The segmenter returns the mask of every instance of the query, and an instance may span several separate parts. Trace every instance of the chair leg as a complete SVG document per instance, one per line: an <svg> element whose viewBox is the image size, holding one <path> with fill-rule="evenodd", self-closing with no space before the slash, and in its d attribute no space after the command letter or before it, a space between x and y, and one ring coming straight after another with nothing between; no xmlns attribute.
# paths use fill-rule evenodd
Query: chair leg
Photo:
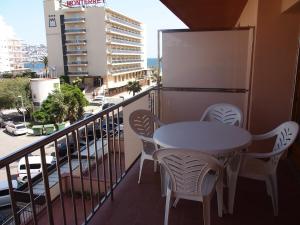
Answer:
<svg viewBox="0 0 300 225"><path fill-rule="evenodd" d="M166 201L165 208L165 212L164 225L168 225L169 210L170 208L171 192L172 191L168 188L167 187Z"/></svg>
<svg viewBox="0 0 300 225"><path fill-rule="evenodd" d="M140 160L140 166L139 173L138 184L140 184L141 176L143 165L143 163L145 159L144 153L142 152Z"/></svg>
<svg viewBox="0 0 300 225"><path fill-rule="evenodd" d="M155 159L154 161L154 172L157 172L157 165L158 163Z"/></svg>
<svg viewBox="0 0 300 225"><path fill-rule="evenodd" d="M268 177L266 181L266 182L269 187L267 187L267 189L269 188L270 194L272 201L272 203L275 217L276 216L278 216L278 191L277 182L277 178L276 174L273 174L269 176Z"/></svg>
<svg viewBox="0 0 300 225"><path fill-rule="evenodd" d="M219 180L216 185L217 198L218 206L218 216L221 217L222 217L223 213L223 178L219 179Z"/></svg>
<svg viewBox="0 0 300 225"><path fill-rule="evenodd" d="M211 199L207 196L203 196L203 211L204 225L210 225L210 211L211 205L210 207Z"/></svg>
<svg viewBox="0 0 300 225"><path fill-rule="evenodd" d="M177 205L180 199L181 198L176 197L176 198L173 204L173 206L175 209Z"/></svg>

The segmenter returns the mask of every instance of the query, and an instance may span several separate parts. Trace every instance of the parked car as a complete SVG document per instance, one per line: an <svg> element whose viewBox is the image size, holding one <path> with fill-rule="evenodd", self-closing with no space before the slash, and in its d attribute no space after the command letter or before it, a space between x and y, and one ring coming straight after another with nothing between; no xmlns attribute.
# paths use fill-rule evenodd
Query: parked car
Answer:
<svg viewBox="0 0 300 225"><path fill-rule="evenodd" d="M10 198L8 182L7 180L2 180L4 181L0 181L0 208L8 206L11 204L11 200ZM17 180L12 180L12 185L13 189L16 189L18 187L18 183Z"/></svg>
<svg viewBox="0 0 300 225"><path fill-rule="evenodd" d="M67 146L65 142L58 144L58 151L59 157L63 157L67 155ZM76 145L72 142L70 143L69 144L69 148L71 152L72 153L76 151ZM85 141L81 140L79 141L80 149L85 148L86 144Z"/></svg>
<svg viewBox="0 0 300 225"><path fill-rule="evenodd" d="M95 115L93 113L89 112L85 112L84 114L83 112L83 116L78 120L83 120L89 117Z"/></svg>
<svg viewBox="0 0 300 225"><path fill-rule="evenodd" d="M41 156L29 156L28 158L30 170L31 179L32 178L42 172L42 169ZM25 161L25 157L21 158L18 164L17 171L18 169L18 181L22 182L26 182L27 180L27 173ZM48 167L55 163L55 157L51 156L46 156L46 161L47 167Z"/></svg>
<svg viewBox="0 0 300 225"><path fill-rule="evenodd" d="M7 132L8 132L14 135L20 135L25 134L27 133L27 129L25 125L22 123L18 123L16 124L12 122L7 122L6 126L5 127Z"/></svg>
<svg viewBox="0 0 300 225"><path fill-rule="evenodd" d="M115 105L115 103L105 103L104 105L103 103L102 110L104 110L111 107Z"/></svg>
<svg viewBox="0 0 300 225"><path fill-rule="evenodd" d="M90 103L93 105L102 105L105 101L105 97L103 96L95 96L94 98Z"/></svg>

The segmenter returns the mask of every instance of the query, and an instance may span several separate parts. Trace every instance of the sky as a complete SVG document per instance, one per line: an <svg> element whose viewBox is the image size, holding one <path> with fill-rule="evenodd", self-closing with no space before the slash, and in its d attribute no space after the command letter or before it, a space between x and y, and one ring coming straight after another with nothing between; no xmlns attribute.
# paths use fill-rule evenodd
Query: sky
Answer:
<svg viewBox="0 0 300 225"><path fill-rule="evenodd" d="M157 57L157 29L176 29L187 28L185 24L184 24L170 11L158 0L106 0L106 5L110 8L116 11L143 22L146 26L146 45L147 57ZM0 23L2 19L7 24L12 27L17 37L21 39L26 43L31 44L46 44L45 28L44 21L43 0L0 0ZM3 33L2 29L0 33Z"/></svg>

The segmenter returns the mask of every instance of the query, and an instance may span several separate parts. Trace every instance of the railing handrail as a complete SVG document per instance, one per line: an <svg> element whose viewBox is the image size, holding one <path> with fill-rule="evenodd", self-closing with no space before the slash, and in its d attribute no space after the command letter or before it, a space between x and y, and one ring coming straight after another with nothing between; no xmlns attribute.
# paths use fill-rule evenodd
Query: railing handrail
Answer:
<svg viewBox="0 0 300 225"><path fill-rule="evenodd" d="M145 96L150 92L154 90L156 90L156 86L148 89L140 93L109 108L101 111L96 114L89 117L83 120L79 121L64 129L56 132L31 144L20 149L0 159L0 169L10 164L31 153L36 150L41 148L48 144L49 144L82 127L89 123L94 121L111 112L119 108L119 107L123 107L128 105L140 98L144 97Z"/></svg>

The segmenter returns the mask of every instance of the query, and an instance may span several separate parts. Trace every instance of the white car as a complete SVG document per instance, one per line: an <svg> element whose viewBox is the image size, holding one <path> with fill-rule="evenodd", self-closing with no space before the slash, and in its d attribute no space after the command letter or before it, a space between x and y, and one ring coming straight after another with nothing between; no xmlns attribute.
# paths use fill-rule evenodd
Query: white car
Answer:
<svg viewBox="0 0 300 225"><path fill-rule="evenodd" d="M42 168L41 157L39 156L29 156L28 158L30 170L31 179L32 178L42 172ZM26 182L27 180L27 173L25 161L25 157L21 158L18 164L18 181L22 182ZM55 163L55 157L51 156L46 156L46 161L47 167L48 167Z"/></svg>
<svg viewBox="0 0 300 225"><path fill-rule="evenodd" d="M11 201L9 192L8 181L6 180L2 180L4 181L0 181L0 208L7 206L9 206L11 203ZM12 185L13 189L16 189L18 185L17 181L16 180L12 180Z"/></svg>
<svg viewBox="0 0 300 225"><path fill-rule="evenodd" d="M100 96L95 96L94 98L91 102L91 104L98 105L103 105L101 104L105 103L105 96L98 95Z"/></svg>
<svg viewBox="0 0 300 225"><path fill-rule="evenodd" d="M6 131L14 135L20 135L25 134L27 133L27 129L25 125L22 123L20 123L16 124L12 122L8 122L5 128L6 128Z"/></svg>

